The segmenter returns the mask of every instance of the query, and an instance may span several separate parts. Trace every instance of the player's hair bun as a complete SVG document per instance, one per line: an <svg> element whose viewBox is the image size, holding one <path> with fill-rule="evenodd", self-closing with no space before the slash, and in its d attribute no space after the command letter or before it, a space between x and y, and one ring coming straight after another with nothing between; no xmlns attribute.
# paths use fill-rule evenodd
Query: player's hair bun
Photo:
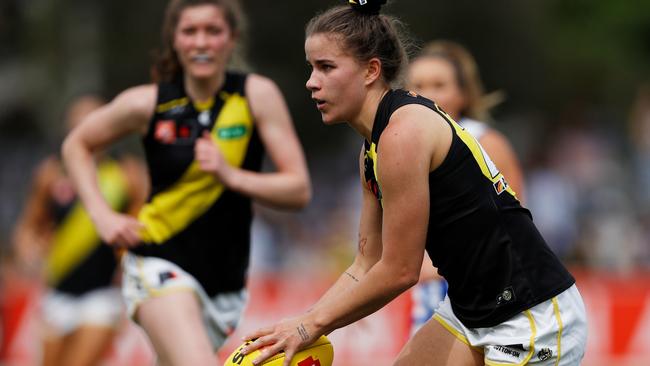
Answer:
<svg viewBox="0 0 650 366"><path fill-rule="evenodd" d="M382 5L386 4L387 0L348 0L348 3L352 8L361 13L375 15L379 14Z"/></svg>

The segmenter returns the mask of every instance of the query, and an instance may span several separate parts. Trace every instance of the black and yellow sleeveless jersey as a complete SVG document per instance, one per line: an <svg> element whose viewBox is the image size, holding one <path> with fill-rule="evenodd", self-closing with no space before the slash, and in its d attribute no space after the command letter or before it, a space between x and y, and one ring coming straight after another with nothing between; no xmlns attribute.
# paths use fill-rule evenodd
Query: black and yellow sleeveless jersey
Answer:
<svg viewBox="0 0 650 366"><path fill-rule="evenodd" d="M381 135L395 110L407 104L418 104L426 106L444 118L452 129L452 142L447 155L439 167L429 173L430 213L426 243L426 249L438 271L448 282L448 294L455 314L467 327L474 328L495 326L522 311L553 297L571 286L575 281L547 245L533 223L530 212L521 206L504 178L475 139L455 122L432 101L405 90L390 91L381 101L374 122L371 141L365 141L365 181L381 202L381 183L377 179L377 156Z"/></svg>
<svg viewBox="0 0 650 366"><path fill-rule="evenodd" d="M252 204L249 197L227 189L213 175L203 172L194 158L194 146L197 138L208 130L229 164L246 170L259 171L261 167L263 150L245 94L245 74L227 73L222 89L217 92L209 103L202 104L194 103L186 94L181 82L159 84L156 110L143 141L151 182L152 191L148 201L140 212L138 218L146 227L142 234L145 244L131 250L138 255L159 257L175 263L195 277L210 296L222 292L239 290L244 287L250 249L250 230L252 219Z"/></svg>
<svg viewBox="0 0 650 366"><path fill-rule="evenodd" d="M48 285L62 292L75 295L81 295L93 290L111 285L117 264L116 256L113 249L102 242L90 218L79 199L75 199L68 204L62 205L55 202L50 202L50 207L56 228L53 237L53 242L47 257L47 277ZM97 180L104 199L115 211L122 211L129 203L127 179L118 163L107 158L99 161Z"/></svg>

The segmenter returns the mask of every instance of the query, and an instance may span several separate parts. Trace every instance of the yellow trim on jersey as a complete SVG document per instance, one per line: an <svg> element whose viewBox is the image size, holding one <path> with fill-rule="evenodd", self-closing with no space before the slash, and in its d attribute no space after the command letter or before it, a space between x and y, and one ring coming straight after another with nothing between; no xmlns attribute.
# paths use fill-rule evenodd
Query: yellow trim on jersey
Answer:
<svg viewBox="0 0 650 366"><path fill-rule="evenodd" d="M559 309L559 305L557 299L557 297L553 297L552 300L553 307L556 320L558 324L557 347L557 357L555 365L557 366L559 364L561 356L561 337L563 330L563 323L561 317L561 315Z"/></svg>
<svg viewBox="0 0 650 366"><path fill-rule="evenodd" d="M373 163L373 174L377 183L380 193L381 191L381 186L379 182L377 167L377 162L378 160L376 148L376 143L372 142L370 145L370 149L365 151L365 158L370 158ZM380 205L383 206L383 195L379 195L381 196L380 200Z"/></svg>
<svg viewBox="0 0 650 366"><path fill-rule="evenodd" d="M193 161L179 180L165 190L157 194L141 209L138 218L146 227L142 232L142 240L147 243L163 243L186 228L192 222L203 214L219 199L225 188L214 176L201 170L197 162ZM218 146L228 164L239 167L243 164L253 129L253 118L250 112L246 98L237 93L228 94L211 132L213 139ZM237 138L222 139L218 135L218 131L223 128L242 127L246 128L245 134Z"/></svg>
<svg viewBox="0 0 650 366"><path fill-rule="evenodd" d="M203 102L198 101L194 101L194 106L197 111L201 112L205 110L209 110L214 104L214 98L210 97L207 101Z"/></svg>
<svg viewBox="0 0 650 366"><path fill-rule="evenodd" d="M157 105L156 109L156 113L163 113L175 108L187 105L189 103L189 99L186 97L176 99Z"/></svg>
<svg viewBox="0 0 650 366"><path fill-rule="evenodd" d="M449 121L456 132L456 133L470 150L475 160L478 164L484 176L488 178L493 184L500 184L502 185L505 180L503 175L494 165L485 151L475 138L467 131L450 118ZM516 194L509 185L505 185L505 191L516 197Z"/></svg>
<svg viewBox="0 0 650 366"><path fill-rule="evenodd" d="M531 333L529 345L529 352L522 362L514 365L515 366L522 366L527 364L530 360L534 353L535 349L536 327L534 319L530 310L526 310L524 313L528 319L530 324L531 329ZM493 362L485 358L484 361L486 365L493 366L513 366L513 364L509 363L508 364L504 363Z"/></svg>
<svg viewBox="0 0 650 366"><path fill-rule="evenodd" d="M102 242L88 214L85 210L81 202L77 202L54 233L53 246L49 253L47 261L48 284L54 285L73 269ZM112 160L105 160L99 163L97 177L98 184L104 198L112 209L118 209L126 202L128 194L128 181L118 163Z"/></svg>

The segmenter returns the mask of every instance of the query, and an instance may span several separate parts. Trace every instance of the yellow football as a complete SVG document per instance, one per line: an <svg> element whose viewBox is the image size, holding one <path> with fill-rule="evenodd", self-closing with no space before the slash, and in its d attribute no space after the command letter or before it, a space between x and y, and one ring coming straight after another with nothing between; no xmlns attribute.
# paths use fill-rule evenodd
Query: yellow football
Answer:
<svg viewBox="0 0 650 366"><path fill-rule="evenodd" d="M332 345L326 336L322 336L310 345L295 354L290 365L293 366L331 366L333 361L334 354ZM227 359L223 366L253 366L252 361L260 355L259 349L247 355L240 354L240 350L251 341L246 341L235 350ZM282 366L285 359L283 351L264 361L262 366Z"/></svg>

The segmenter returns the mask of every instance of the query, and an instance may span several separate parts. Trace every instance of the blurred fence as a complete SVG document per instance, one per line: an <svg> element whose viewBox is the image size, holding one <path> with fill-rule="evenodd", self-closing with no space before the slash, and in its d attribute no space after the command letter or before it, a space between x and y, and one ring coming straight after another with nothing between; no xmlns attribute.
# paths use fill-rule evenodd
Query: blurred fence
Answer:
<svg viewBox="0 0 650 366"><path fill-rule="evenodd" d="M572 272L576 276L579 288L585 300L589 321L589 336L587 350L583 365L590 366L616 365L623 366L650 365L650 272L635 272L622 275L615 275L609 272L587 270L574 268ZM352 325L336 331L329 335L335 350L334 366L376 366L389 365L408 337L410 314L410 293L406 293L378 312ZM241 334L256 328L305 311L325 290L335 278L302 273L283 274L277 273L256 273L250 280L251 301L247 309L242 323L238 330L220 352L222 358L228 355L240 342ZM40 290L29 281L12 280L5 288L2 304L2 323L4 331L0 363L9 366L29 366L38 364L39 351L37 340L38 325L35 314ZM138 365L152 365L154 357L140 329L126 321L121 334L106 357L104 366Z"/></svg>

